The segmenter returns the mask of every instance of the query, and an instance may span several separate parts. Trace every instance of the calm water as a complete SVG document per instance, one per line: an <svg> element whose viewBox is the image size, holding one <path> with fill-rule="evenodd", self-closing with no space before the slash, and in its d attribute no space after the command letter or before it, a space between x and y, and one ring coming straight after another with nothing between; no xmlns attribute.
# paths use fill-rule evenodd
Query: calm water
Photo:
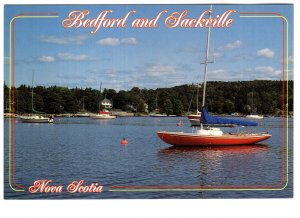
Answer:
<svg viewBox="0 0 300 218"><path fill-rule="evenodd" d="M281 191L192 191L118 192L109 191L111 186L250 186L271 186L280 182L282 175L282 137L281 118L266 118L259 127L255 127L255 131L268 131L274 136L262 144L254 146L238 146L195 148L174 148L160 140L155 133L160 130L192 132L187 118L180 118L183 122L183 127L177 127L178 118L154 118L148 117L134 118L118 118L114 120L95 120L87 118L55 118L55 124L30 124L15 122L14 136L15 150L15 179L18 184L25 187L26 192L15 192L8 185L8 119L4 119L5 139L4 147L5 155L4 183L5 191L4 196L8 199L23 199L44 198L48 199L75 198L111 199L120 198L240 198L268 198L293 197L293 167L292 163L293 151L293 119L289 118L289 183L287 188ZM104 186L104 191L100 193L79 193L71 194L65 191L61 193L48 193L32 194L28 192L28 188L38 179L51 179L53 184L67 186L70 182L83 179L87 185L96 182ZM128 146L122 146L120 142L123 137L127 138Z"/></svg>

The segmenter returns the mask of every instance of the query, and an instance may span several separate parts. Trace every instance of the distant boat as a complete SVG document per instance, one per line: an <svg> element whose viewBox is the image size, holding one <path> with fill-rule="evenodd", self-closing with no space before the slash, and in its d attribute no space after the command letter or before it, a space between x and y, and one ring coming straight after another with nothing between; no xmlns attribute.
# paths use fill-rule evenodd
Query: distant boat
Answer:
<svg viewBox="0 0 300 218"><path fill-rule="evenodd" d="M113 115L108 111L100 111L98 114L90 115L90 118L95 119L114 119L117 117Z"/></svg>
<svg viewBox="0 0 300 218"><path fill-rule="evenodd" d="M5 113L3 114L4 118L15 118L18 116L16 114L10 113Z"/></svg>
<svg viewBox="0 0 300 218"><path fill-rule="evenodd" d="M257 120L264 119L264 116L256 114L249 114L251 115L247 115L246 118L249 119L253 119Z"/></svg>
<svg viewBox="0 0 300 218"><path fill-rule="evenodd" d="M201 112L196 113L198 114L192 114L188 115L188 118L191 120L195 119L200 120L201 114ZM197 110L198 112L198 109Z"/></svg>
<svg viewBox="0 0 300 218"><path fill-rule="evenodd" d="M253 102L253 88L252 90L251 105L251 114L246 116L247 119L252 119L259 120L264 118L264 116L260 115L259 115L255 112L253 110L254 106L252 105L254 105Z"/></svg>
<svg viewBox="0 0 300 218"><path fill-rule="evenodd" d="M84 97L82 99L82 107L81 111L80 111L74 115L77 117L90 117L90 113L87 112L85 108Z"/></svg>
<svg viewBox="0 0 300 218"><path fill-rule="evenodd" d="M155 99L156 104L156 108L154 110L155 112L150 113L149 116L152 117L167 117L167 115L165 114L158 113L160 112L160 108L159 110L158 105L157 100L158 102L157 98L158 100L158 93L156 93L156 101Z"/></svg>
<svg viewBox="0 0 300 218"><path fill-rule="evenodd" d="M27 116L19 116L20 120L24 123L53 123L53 117L51 122L51 120L49 120L51 119L40 115L29 115Z"/></svg>
<svg viewBox="0 0 300 218"><path fill-rule="evenodd" d="M190 122L191 126L200 126L201 124L200 123L200 119L201 115L198 117L200 118L192 119L188 117L188 118Z"/></svg>
<svg viewBox="0 0 300 218"><path fill-rule="evenodd" d="M38 112L34 109L33 100L33 89L34 73L32 73L32 88L31 99L32 113L34 113L29 115L23 116L19 116L20 121L24 123L53 123L54 121L54 116L52 115L48 117L43 116L43 115L38 114L34 114Z"/></svg>
<svg viewBox="0 0 300 218"><path fill-rule="evenodd" d="M77 117L90 117L91 114L86 112L78 112L78 113L74 115Z"/></svg>
<svg viewBox="0 0 300 218"><path fill-rule="evenodd" d="M191 124L191 126L200 126L201 111L200 113L199 108L199 89L200 87L198 83L197 87L197 91L196 104L196 112L197 110L196 114L192 114L188 115L188 118Z"/></svg>
<svg viewBox="0 0 300 218"><path fill-rule="evenodd" d="M148 116L153 117L167 117L167 115L166 114L162 114L156 113L158 114L155 113L153 113Z"/></svg>
<svg viewBox="0 0 300 218"><path fill-rule="evenodd" d="M207 76L208 54L209 50L210 34L210 25L208 28L207 41L205 63L202 105L200 123L200 128L197 128L195 132L190 133L178 132L173 132L161 131L157 132L158 137L165 142L171 145L176 146L209 146L232 145L237 145L254 144L270 138L272 135L264 133L224 133L220 128L210 127L216 125L226 125L249 126L255 126L258 124L256 122L233 119L229 119L216 117L213 116L208 113L205 107L205 97ZM211 19L212 10L212 6L210 7L209 19Z"/></svg>
<svg viewBox="0 0 300 218"><path fill-rule="evenodd" d="M99 103L99 110L98 114L94 114L89 116L90 118L95 119L115 119L116 117L117 116L112 115L110 111L106 109L101 109L101 104L103 104L105 108L106 107L108 106L110 109L112 105L108 99L106 99L106 96L102 102L101 101L101 90L102 82L100 82L100 86Z"/></svg>

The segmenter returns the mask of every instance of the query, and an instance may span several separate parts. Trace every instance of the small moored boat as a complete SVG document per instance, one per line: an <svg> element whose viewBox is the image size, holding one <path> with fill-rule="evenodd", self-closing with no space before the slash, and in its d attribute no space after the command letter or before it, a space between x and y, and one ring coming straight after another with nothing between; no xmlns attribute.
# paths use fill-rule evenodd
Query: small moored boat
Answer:
<svg viewBox="0 0 300 218"><path fill-rule="evenodd" d="M112 109L112 104L108 99L107 100L105 95L104 101L103 99L101 102L101 90L102 82L100 82L99 99L99 110L98 114L89 115L90 118L95 119L114 119L117 117L113 115L112 114L109 110L106 109L107 108ZM102 109L103 106L105 109Z"/></svg>
<svg viewBox="0 0 300 218"><path fill-rule="evenodd" d="M265 118L261 115L255 114L249 114L251 115L247 115L246 117L247 119L251 119L260 120Z"/></svg>
<svg viewBox="0 0 300 218"><path fill-rule="evenodd" d="M89 118L96 119L114 119L117 117L113 115L108 111L101 111L97 114L89 116L91 117Z"/></svg>
<svg viewBox="0 0 300 218"><path fill-rule="evenodd" d="M53 117L50 117L48 118L41 115L30 115L26 116L20 116L19 118L21 122L26 123L53 123Z"/></svg>
<svg viewBox="0 0 300 218"><path fill-rule="evenodd" d="M264 117L263 115L259 115L254 111L254 107L253 104L254 106L253 99L253 90L252 88L251 99L251 112L252 112L251 114L246 116L247 120L248 119L260 120L264 118Z"/></svg>
<svg viewBox="0 0 300 218"><path fill-rule="evenodd" d="M48 116L50 117L45 117L45 116L38 114L43 112L39 112L34 109L34 99L33 90L34 72L32 72L32 79L31 96L31 109L33 114L28 115L24 116L19 116L19 120L24 123L53 123L54 121L54 116L52 115Z"/></svg>

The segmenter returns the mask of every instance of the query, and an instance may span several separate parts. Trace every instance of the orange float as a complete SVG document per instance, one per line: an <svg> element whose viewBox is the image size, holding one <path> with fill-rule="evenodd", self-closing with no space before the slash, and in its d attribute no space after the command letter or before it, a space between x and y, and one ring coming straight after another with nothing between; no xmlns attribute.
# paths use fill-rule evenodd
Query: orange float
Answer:
<svg viewBox="0 0 300 218"><path fill-rule="evenodd" d="M127 145L128 143L126 139L124 137L121 142L122 145Z"/></svg>

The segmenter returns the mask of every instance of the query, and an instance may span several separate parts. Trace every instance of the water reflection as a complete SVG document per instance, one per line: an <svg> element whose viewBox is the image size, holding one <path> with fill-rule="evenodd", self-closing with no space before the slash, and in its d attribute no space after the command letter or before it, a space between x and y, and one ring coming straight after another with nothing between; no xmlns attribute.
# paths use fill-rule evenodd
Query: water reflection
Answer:
<svg viewBox="0 0 300 218"><path fill-rule="evenodd" d="M179 169L183 168L183 175L190 172L187 169L194 171L194 177L189 179L189 183L199 185L222 185L235 184L235 185L249 182L249 179L254 180L258 169L264 168L266 156L270 149L269 145L259 144L253 145L227 146L199 147L171 147L160 150L158 156L162 165L168 165L175 169Z"/></svg>
<svg viewBox="0 0 300 218"><path fill-rule="evenodd" d="M216 156L216 154L232 155L236 155L243 154L241 155L249 154L253 154L261 152L265 152L269 150L270 149L269 145L261 144L254 144L252 145L241 145L223 146L219 146L191 147L180 147L176 146L165 148L161 150L160 150L159 154L163 156L173 155L188 154L197 154L210 153L212 158Z"/></svg>

